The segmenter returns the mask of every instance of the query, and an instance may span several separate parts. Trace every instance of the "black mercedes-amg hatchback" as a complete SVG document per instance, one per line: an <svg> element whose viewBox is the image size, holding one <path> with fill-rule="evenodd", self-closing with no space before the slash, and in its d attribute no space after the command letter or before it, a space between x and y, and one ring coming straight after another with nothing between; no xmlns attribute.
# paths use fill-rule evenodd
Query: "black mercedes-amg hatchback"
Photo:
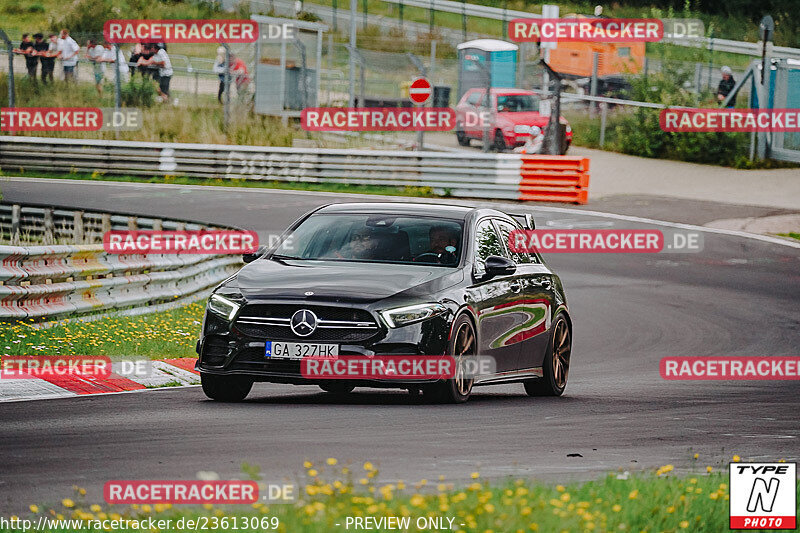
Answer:
<svg viewBox="0 0 800 533"><path fill-rule="evenodd" d="M347 394L357 386L401 388L423 393L434 401L464 402L475 386L521 381L529 395L561 395L566 387L571 354L572 325L562 284L537 253L512 253L508 237L513 230L533 229L532 219L491 209L408 203L329 204L303 216L288 229L277 246L243 257L247 265L215 289L208 303L197 348L203 389L208 398L236 402L246 397L255 381L315 385L330 393ZM312 379L300 371L303 358L359 356L377 358L398 355L411 356L487 356L494 363L491 372L480 374L454 373L450 379Z"/></svg>

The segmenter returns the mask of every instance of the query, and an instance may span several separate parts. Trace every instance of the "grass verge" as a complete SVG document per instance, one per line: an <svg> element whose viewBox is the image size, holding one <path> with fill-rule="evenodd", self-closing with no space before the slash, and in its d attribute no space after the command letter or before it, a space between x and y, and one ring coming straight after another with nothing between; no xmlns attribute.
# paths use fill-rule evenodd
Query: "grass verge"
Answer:
<svg viewBox="0 0 800 533"><path fill-rule="evenodd" d="M150 519L163 521L157 528L163 531L176 531L180 520L201 520L210 531L253 531L272 530L284 532L345 531L346 519L354 517L407 517L410 525L400 530L417 531L427 519L438 519L458 532L585 532L606 531L717 532L727 529L729 491L726 466L686 475L674 475L672 464L638 474L612 473L596 480L553 485L526 479L510 479L498 482L483 482L476 471L469 484L456 486L441 479L437 482L378 481L378 469L372 464L339 466L336 458L329 458L320 465L304 462L305 471L298 479L297 501L285 504L263 504L217 507L210 504L192 508L166 504L113 506L93 504L87 500L84 489L75 486L75 495L54 505L30 505L30 514L21 518L35 521L42 517L74 521L67 527L50 529L56 531L90 531L103 520L120 520L140 524ZM260 481L261 476L257 467L242 465L247 477ZM370 531L390 531L385 527L374 527Z"/></svg>
<svg viewBox="0 0 800 533"><path fill-rule="evenodd" d="M791 232L787 233L781 233L777 234L778 236L785 237L794 238L792 239L800 240L800 233L796 232Z"/></svg>
<svg viewBox="0 0 800 533"><path fill-rule="evenodd" d="M0 352L3 356L60 355L65 356L74 355L135 356L156 359L186 357L196 357L195 343L199 333L204 310L204 302L196 302L176 309L144 315L108 317L92 321L77 319L61 321L46 329L35 328L30 321L4 325L0 329Z"/></svg>

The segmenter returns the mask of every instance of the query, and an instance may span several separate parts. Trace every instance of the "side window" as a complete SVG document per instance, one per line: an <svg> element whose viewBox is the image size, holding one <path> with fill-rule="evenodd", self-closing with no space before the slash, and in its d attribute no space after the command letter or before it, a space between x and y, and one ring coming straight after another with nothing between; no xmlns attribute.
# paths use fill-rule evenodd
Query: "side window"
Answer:
<svg viewBox="0 0 800 533"><path fill-rule="evenodd" d="M501 237L505 247L509 249L508 256L518 264L531 263L538 263L538 260L534 254L522 253L520 252L516 253L510 251L509 240L511 231L516 230L521 228L506 221L500 220L495 220Z"/></svg>
<svg viewBox="0 0 800 533"><path fill-rule="evenodd" d="M475 91L468 97L467 102L468 103L472 105L478 105L479 102L481 97L481 92L479 91Z"/></svg>
<svg viewBox="0 0 800 533"><path fill-rule="evenodd" d="M478 272L483 272L484 268L483 262L492 255L507 257L507 253L490 219L485 219L478 223L476 230L476 252L475 256L476 268Z"/></svg>

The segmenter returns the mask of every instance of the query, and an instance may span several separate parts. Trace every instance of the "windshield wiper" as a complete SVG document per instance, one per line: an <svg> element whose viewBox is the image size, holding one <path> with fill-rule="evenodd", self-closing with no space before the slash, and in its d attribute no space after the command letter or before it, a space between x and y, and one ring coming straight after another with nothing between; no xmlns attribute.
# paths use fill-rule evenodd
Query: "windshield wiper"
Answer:
<svg viewBox="0 0 800 533"><path fill-rule="evenodd" d="M303 258L285 255L278 254L274 254L270 256L270 259L277 260L302 260Z"/></svg>

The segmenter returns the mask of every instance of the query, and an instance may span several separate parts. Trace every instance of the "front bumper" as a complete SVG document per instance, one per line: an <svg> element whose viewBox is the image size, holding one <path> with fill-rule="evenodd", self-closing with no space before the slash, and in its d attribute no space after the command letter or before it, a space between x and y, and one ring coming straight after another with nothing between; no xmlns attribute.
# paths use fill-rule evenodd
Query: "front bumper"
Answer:
<svg viewBox="0 0 800 533"><path fill-rule="evenodd" d="M333 342L329 340L320 341L291 337L291 333L280 338L266 338L247 328L239 327L236 321L229 323L211 313L206 313L203 334L196 347L199 357L195 367L201 374L222 375L238 375L250 377L255 381L298 384L310 384L329 383L337 380L321 379L308 379L301 374L301 365L299 359L281 359L265 356L265 341L272 340L295 342ZM446 351L452 318L451 314L441 315L418 323L396 328L389 328L370 311L379 327L370 337L355 343L338 342L340 355L379 357L385 355L443 355ZM347 381L353 384L365 386L392 387L400 383L426 383L438 380L371 380L356 379Z"/></svg>

